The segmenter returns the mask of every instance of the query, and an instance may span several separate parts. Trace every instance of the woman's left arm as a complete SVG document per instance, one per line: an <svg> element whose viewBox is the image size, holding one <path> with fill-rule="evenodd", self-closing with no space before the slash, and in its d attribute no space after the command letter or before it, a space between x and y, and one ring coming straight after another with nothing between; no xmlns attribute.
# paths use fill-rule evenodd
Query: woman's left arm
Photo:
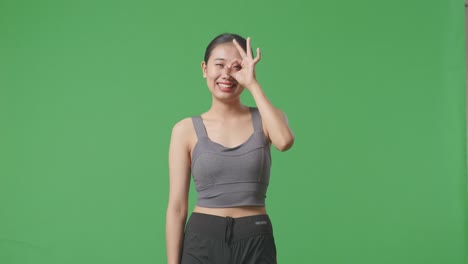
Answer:
<svg viewBox="0 0 468 264"><path fill-rule="evenodd" d="M289 126L287 117L281 109L274 107L264 93L259 83L255 82L251 84L247 88L251 93L255 101L260 113L262 120L267 132L267 136L271 141L274 146L281 151L285 151L292 147L295 137L292 131Z"/></svg>
<svg viewBox="0 0 468 264"><path fill-rule="evenodd" d="M253 56L250 44L251 40L249 36L246 41L247 48L245 52L235 39L233 41L243 60L236 59L231 62L228 67L230 67L235 64L240 64L242 68L238 71L233 71L231 75L241 84L249 90L253 96L260 113L262 120L267 132L267 136L278 150L283 151L288 150L293 145L295 138L293 133L289 127L287 118L283 111L273 106L264 93L259 83L257 82L255 74L255 65L261 60L261 53L259 48L257 48L257 55L255 59Z"/></svg>

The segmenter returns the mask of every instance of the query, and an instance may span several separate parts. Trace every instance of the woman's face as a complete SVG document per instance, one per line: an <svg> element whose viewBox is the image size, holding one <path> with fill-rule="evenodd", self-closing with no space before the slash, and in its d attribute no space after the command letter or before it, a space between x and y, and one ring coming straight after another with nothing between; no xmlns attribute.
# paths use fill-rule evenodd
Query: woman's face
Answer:
<svg viewBox="0 0 468 264"><path fill-rule="evenodd" d="M211 53L207 63L202 62L203 77L207 79L207 85L213 96L220 100L227 101L238 98L244 89L230 74L241 69L241 65L237 62L233 63L236 58L242 61L242 58L234 44L230 43L223 43L214 48Z"/></svg>

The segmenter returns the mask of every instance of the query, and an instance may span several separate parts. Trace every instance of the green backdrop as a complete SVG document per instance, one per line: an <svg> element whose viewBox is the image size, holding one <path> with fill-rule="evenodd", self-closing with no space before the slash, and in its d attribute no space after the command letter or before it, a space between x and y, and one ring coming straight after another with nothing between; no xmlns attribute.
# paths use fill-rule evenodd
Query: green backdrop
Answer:
<svg viewBox="0 0 468 264"><path fill-rule="evenodd" d="M257 76L270 100L286 112L296 137L295 145L287 152L272 151L273 161L267 207L274 225L279 263L364 264L468 263L465 97L465 53L463 0L442 0L266 1L44 1L0 0L0 264L48 263L165 263L165 215L168 193L168 148L172 126L182 118L202 113L210 107L211 99L199 66L208 42L219 33L232 32L252 37L253 48L262 48L262 59L257 68ZM242 96L245 105L255 105L247 90ZM194 206L196 197L192 186L189 208Z"/></svg>

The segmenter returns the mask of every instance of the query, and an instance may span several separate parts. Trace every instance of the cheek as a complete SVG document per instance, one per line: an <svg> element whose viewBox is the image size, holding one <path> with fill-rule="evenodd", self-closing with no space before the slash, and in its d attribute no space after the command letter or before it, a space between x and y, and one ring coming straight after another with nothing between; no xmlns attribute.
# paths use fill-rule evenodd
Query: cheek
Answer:
<svg viewBox="0 0 468 264"><path fill-rule="evenodd" d="M209 87L214 87L216 84L216 82L219 76L213 71L209 71L205 74L207 74L207 76L206 80Z"/></svg>
<svg viewBox="0 0 468 264"><path fill-rule="evenodd" d="M211 79L217 79L219 77L219 73L216 71L208 71L207 73L207 77Z"/></svg>

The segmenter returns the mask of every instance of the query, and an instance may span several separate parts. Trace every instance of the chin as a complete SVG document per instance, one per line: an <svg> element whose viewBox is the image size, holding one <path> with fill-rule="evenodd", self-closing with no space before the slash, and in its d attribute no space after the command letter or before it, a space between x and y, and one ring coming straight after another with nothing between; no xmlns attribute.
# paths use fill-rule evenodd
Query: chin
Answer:
<svg viewBox="0 0 468 264"><path fill-rule="evenodd" d="M211 95L218 100L226 102L235 101L240 99L240 94L236 93L232 94L220 93L215 93Z"/></svg>

